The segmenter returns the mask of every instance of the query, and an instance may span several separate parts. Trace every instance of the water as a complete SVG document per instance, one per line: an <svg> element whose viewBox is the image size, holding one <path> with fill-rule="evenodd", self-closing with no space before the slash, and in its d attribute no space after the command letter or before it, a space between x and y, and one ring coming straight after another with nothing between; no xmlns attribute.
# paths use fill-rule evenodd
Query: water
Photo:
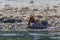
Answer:
<svg viewBox="0 0 60 40"><path fill-rule="evenodd" d="M26 31L28 32L22 31L24 32L4 32L0 33L0 39L3 40L60 40L60 32L54 31L56 32L51 31L53 32L45 31L38 32L34 31L33 32L31 31Z"/></svg>

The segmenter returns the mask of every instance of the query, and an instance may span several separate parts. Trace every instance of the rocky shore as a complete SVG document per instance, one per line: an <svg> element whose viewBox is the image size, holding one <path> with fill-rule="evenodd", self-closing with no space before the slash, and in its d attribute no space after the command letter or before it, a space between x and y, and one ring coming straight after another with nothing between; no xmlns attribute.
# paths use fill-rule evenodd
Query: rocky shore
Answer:
<svg viewBox="0 0 60 40"><path fill-rule="evenodd" d="M29 16L32 12L33 13L37 16L42 16L43 18L43 14L46 14L47 16L46 20L47 20L50 25L49 25L47 29L52 29L50 28L55 29L56 29L60 28L60 4L56 5L47 5L43 7L41 6L43 5L41 5L36 8L36 6L35 4L32 8L31 6L29 7L30 6L19 7L21 6L17 7L13 7L8 4L6 5L4 5L4 7L0 9L0 31L4 30L2 31L7 30L5 31L9 30L13 31L11 30L17 30L17 31L21 29L26 29L27 27L28 22L29 18ZM15 22L10 22L13 21ZM11 21L8 21L9 20Z"/></svg>

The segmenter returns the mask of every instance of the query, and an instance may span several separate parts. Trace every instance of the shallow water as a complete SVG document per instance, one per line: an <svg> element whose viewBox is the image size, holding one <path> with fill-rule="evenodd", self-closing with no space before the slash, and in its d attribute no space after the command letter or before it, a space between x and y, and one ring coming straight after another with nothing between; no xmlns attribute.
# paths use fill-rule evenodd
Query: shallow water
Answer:
<svg viewBox="0 0 60 40"><path fill-rule="evenodd" d="M44 31L46 32L43 31L39 32L33 31L35 32L31 32L27 31L29 32L17 32L19 33L15 32L11 33L13 32L8 33L10 32L6 33L7 32L3 33L0 33L0 39L3 40L60 40L60 32L55 32L57 31L53 32Z"/></svg>

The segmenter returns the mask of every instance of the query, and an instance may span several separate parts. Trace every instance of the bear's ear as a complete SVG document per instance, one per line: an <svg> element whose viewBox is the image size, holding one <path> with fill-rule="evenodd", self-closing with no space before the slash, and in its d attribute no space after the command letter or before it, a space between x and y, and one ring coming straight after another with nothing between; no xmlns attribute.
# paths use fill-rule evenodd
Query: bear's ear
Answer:
<svg viewBox="0 0 60 40"><path fill-rule="evenodd" d="M34 13L30 13L30 16L35 16L35 14Z"/></svg>

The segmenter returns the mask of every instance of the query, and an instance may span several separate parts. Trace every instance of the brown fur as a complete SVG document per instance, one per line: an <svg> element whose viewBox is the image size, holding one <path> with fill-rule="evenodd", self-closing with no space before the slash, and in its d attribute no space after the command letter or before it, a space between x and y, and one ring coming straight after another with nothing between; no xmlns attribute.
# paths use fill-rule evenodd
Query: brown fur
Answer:
<svg viewBox="0 0 60 40"><path fill-rule="evenodd" d="M48 15L44 13L43 16L44 17L39 19L37 15L36 17L33 13L30 15L30 18L28 24L28 29L30 27L30 23L32 23L41 22L45 20L47 16L45 15Z"/></svg>
<svg viewBox="0 0 60 40"><path fill-rule="evenodd" d="M36 18L34 14L31 14L30 17L28 24L28 27L30 27L30 23L35 23L40 21L40 20L37 16Z"/></svg>

